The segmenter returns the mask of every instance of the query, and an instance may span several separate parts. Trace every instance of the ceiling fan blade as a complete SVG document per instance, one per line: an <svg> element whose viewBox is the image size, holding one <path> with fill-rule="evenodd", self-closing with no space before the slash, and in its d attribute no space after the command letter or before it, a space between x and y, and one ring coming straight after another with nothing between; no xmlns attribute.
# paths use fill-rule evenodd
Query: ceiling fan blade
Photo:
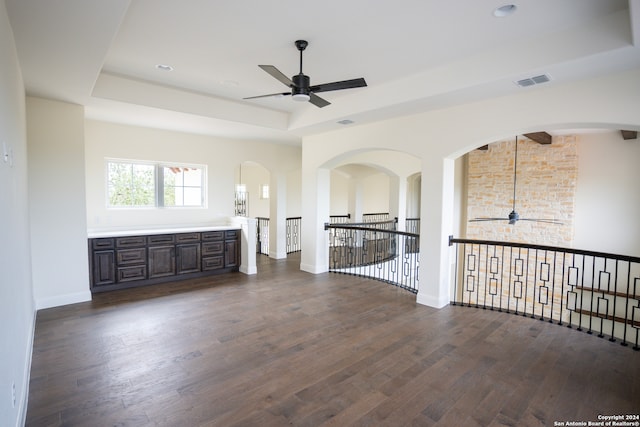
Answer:
<svg viewBox="0 0 640 427"><path fill-rule="evenodd" d="M269 65L259 65L259 67L285 85L289 87L295 87L295 85L291 79L290 79L276 68L275 66Z"/></svg>
<svg viewBox="0 0 640 427"><path fill-rule="evenodd" d="M309 93L310 98L309 102L316 106L320 108L330 105L330 102L329 102L313 93Z"/></svg>
<svg viewBox="0 0 640 427"><path fill-rule="evenodd" d="M559 225L563 225L563 223L559 221L551 219L535 219L525 218L521 218L518 220L526 221L537 222L553 224Z"/></svg>
<svg viewBox="0 0 640 427"><path fill-rule="evenodd" d="M477 218L469 220L469 222L473 222L492 221L509 221L509 218Z"/></svg>
<svg viewBox="0 0 640 427"><path fill-rule="evenodd" d="M285 92L283 93L277 93L264 95L248 97L242 99L252 99L269 97L278 96L288 96L292 94L289 92Z"/></svg>
<svg viewBox="0 0 640 427"><path fill-rule="evenodd" d="M365 87L367 86L366 82L364 78L357 78L359 79L354 79L323 84L311 86L310 89L313 92L324 92L338 90L348 89L361 87Z"/></svg>

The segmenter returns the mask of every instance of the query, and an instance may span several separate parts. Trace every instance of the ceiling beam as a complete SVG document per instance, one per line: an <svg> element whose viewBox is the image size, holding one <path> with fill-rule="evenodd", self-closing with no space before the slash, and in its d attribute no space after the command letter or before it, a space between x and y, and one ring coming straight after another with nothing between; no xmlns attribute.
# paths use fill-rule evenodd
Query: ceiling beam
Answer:
<svg viewBox="0 0 640 427"><path fill-rule="evenodd" d="M546 132L536 132L532 133L524 134L524 136L540 144L547 145L552 143L552 136Z"/></svg>
<svg viewBox="0 0 640 427"><path fill-rule="evenodd" d="M638 133L637 131L622 130L620 131L624 140L628 140L637 139Z"/></svg>

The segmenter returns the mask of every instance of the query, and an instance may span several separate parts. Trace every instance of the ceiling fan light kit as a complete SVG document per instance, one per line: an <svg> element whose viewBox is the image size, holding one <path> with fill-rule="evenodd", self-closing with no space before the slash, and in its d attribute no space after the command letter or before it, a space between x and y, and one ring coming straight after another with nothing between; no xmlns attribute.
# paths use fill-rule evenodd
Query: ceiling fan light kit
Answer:
<svg viewBox="0 0 640 427"><path fill-rule="evenodd" d="M292 99L295 101L300 102L306 102L310 100L310 96L308 94L300 93L296 93L292 95Z"/></svg>
<svg viewBox="0 0 640 427"><path fill-rule="evenodd" d="M311 86L310 77L303 73L303 52L309 44L304 40L296 40L295 45L300 53L300 69L299 74L295 75L290 79L276 68L274 65L259 65L260 68L282 83L290 88L290 92L278 93L248 97L243 99L252 99L268 97L290 95L294 101L305 102L309 102L317 107L322 108L331 104L314 93L364 87L368 86L364 78L360 78L323 84Z"/></svg>

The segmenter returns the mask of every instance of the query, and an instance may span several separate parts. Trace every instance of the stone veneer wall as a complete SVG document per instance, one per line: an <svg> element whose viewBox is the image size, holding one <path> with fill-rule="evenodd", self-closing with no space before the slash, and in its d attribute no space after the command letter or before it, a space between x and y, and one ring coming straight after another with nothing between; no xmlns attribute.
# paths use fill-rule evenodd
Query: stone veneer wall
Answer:
<svg viewBox="0 0 640 427"><path fill-rule="evenodd" d="M543 145L523 137L518 137L518 153L517 176L516 209L521 218L549 218L562 221L564 225L558 225L519 220L516 225L509 225L507 221L471 222L467 224L466 238L474 239L519 242L565 247L572 247L574 227L573 223L578 171L577 137L572 135L553 137L553 144ZM468 154L467 187L467 219L480 217L507 217L512 210L513 200L514 139L491 143L488 150L474 150Z"/></svg>

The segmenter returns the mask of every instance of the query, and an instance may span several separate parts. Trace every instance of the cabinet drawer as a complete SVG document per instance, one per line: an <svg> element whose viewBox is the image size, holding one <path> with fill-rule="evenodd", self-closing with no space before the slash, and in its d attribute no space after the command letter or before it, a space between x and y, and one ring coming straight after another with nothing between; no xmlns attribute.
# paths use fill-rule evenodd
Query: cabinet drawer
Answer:
<svg viewBox="0 0 640 427"><path fill-rule="evenodd" d="M202 235L202 240L205 241L220 241L224 240L224 231L214 231L210 232L203 232Z"/></svg>
<svg viewBox="0 0 640 427"><path fill-rule="evenodd" d="M120 237L116 238L116 247L119 248L136 247L145 245L146 241L144 236L128 236L126 237Z"/></svg>
<svg viewBox="0 0 640 427"><path fill-rule="evenodd" d="M161 245L174 243L175 240L174 235L152 235L147 237L148 244L151 245Z"/></svg>
<svg viewBox="0 0 640 427"><path fill-rule="evenodd" d="M211 242L203 243L202 246L202 255L205 256L218 255L222 255L224 251L224 246L222 241L218 241L220 242Z"/></svg>
<svg viewBox="0 0 640 427"><path fill-rule="evenodd" d="M96 239L92 239L92 249L96 250L107 249L113 249L114 247L114 239L112 238L98 238Z"/></svg>
<svg viewBox="0 0 640 427"><path fill-rule="evenodd" d="M224 267L224 257L222 256L216 256L214 257L206 257L202 259L202 270L205 271L220 269Z"/></svg>
<svg viewBox="0 0 640 427"><path fill-rule="evenodd" d="M238 238L239 230L230 230L225 232L225 240L237 240Z"/></svg>
<svg viewBox="0 0 640 427"><path fill-rule="evenodd" d="M138 280L142 280L146 279L146 265L138 265L140 266L121 267L117 269L117 280L120 284L120 282L125 282Z"/></svg>
<svg viewBox="0 0 640 427"><path fill-rule="evenodd" d="M134 249L117 250L117 255L116 257L118 266L129 265L142 264L146 263L147 253L146 248L138 248Z"/></svg>
<svg viewBox="0 0 640 427"><path fill-rule="evenodd" d="M195 242L199 242L200 240L200 233L194 232L196 233L187 233L177 234L176 237L176 242L178 243Z"/></svg>

